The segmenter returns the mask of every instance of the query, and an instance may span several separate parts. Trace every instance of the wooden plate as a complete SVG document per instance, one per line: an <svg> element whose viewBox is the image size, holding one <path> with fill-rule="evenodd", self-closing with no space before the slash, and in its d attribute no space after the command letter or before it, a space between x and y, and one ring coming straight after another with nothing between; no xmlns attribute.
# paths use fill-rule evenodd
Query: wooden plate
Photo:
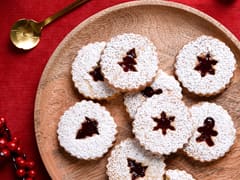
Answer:
<svg viewBox="0 0 240 180"><path fill-rule="evenodd" d="M53 179L81 179L98 180L107 179L105 172L105 167L109 153L99 160L93 161L84 161L78 160L72 157L59 146L57 139L56 131L59 118L67 108L83 98L81 97L73 86L70 72L71 68L71 64L78 50L84 45L90 42L99 41L107 41L113 36L123 33L128 32L138 33L146 36L154 42L158 49L161 68L171 74L173 74L173 64L176 55L183 45L199 36L204 34L214 36L225 42L233 51L238 60L240 57L240 45L236 38L225 28L219 23L210 17L196 10L186 6L170 2L156 0L154 1L138 1L126 3L113 7L98 13L77 26L73 31L69 33L57 48L51 57L43 73L37 92L35 108L35 129L37 141L41 156L46 167L50 175ZM233 179L237 180L240 176L240 162L238 159L240 156L240 131L239 126L240 110L239 106L240 100L239 91L240 93L240 70L237 69L230 87L223 93L220 96L209 99L204 99L221 105L228 110L234 120L237 130L237 140L229 153L223 158L211 163L200 163L192 160L179 153L170 156L167 160L167 167L184 169L192 174L196 179L216 179L220 180ZM125 110L121 96L109 102L100 102L105 105L115 119L118 125L118 129L117 144L122 139L131 136L131 120ZM203 99L189 96L184 91L184 100L188 106Z"/></svg>

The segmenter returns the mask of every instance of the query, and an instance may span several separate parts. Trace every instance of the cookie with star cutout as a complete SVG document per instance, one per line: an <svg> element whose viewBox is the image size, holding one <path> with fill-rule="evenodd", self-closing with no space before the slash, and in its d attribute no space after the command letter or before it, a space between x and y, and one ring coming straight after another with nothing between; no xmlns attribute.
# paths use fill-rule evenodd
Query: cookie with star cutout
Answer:
<svg viewBox="0 0 240 180"><path fill-rule="evenodd" d="M164 155L168 155L174 152L183 147L183 145L187 143L189 138L192 136L192 122L188 119L190 119L190 115L188 109L185 105L180 99L166 96L154 96L151 98L147 99L137 111L135 118L133 122L133 132L140 143L145 149L150 151L155 154Z"/></svg>
<svg viewBox="0 0 240 180"><path fill-rule="evenodd" d="M183 47L179 52L176 58L175 68L175 72L179 81L181 82L182 86L186 88L190 92L202 96L210 96L218 94L222 92L228 85L231 81L235 69L236 64L236 60L233 53L227 45L223 42L215 38L209 36L201 36L195 40L190 42Z"/></svg>
<svg viewBox="0 0 240 180"><path fill-rule="evenodd" d="M118 90L122 92L131 91L136 91L144 88L148 84L152 82L157 73L158 67L159 62L155 45L147 38L141 35L137 34L129 33L125 33L111 38L110 42L107 43L106 47L103 52L100 63L102 72L104 77L111 86Z"/></svg>
<svg viewBox="0 0 240 180"><path fill-rule="evenodd" d="M193 121L193 128L194 130L193 135L189 141L189 143L184 147L184 151L191 157L202 162L210 161L215 160L219 158L224 156L226 152L228 152L233 144L236 137L236 131L231 117L225 109L221 106L214 103L203 102L195 105L190 108L191 118L192 123Z"/></svg>
<svg viewBox="0 0 240 180"><path fill-rule="evenodd" d="M106 109L106 108L97 103L90 101L83 100L77 103L64 112L64 113L60 118L57 131L58 137L59 142L62 147L73 156L77 158L86 160L99 158L103 156L113 144L117 132L116 128L117 126L113 118L110 114Z"/></svg>
<svg viewBox="0 0 240 180"><path fill-rule="evenodd" d="M128 139L121 141L120 144L116 145L113 149L111 153L111 155L108 159L107 168L107 172L106 172L109 178L109 180L131 180L146 179L163 180L163 176L165 167L164 158L163 156L157 156L147 151L142 147L140 145L138 141L137 140L128 138Z"/></svg>

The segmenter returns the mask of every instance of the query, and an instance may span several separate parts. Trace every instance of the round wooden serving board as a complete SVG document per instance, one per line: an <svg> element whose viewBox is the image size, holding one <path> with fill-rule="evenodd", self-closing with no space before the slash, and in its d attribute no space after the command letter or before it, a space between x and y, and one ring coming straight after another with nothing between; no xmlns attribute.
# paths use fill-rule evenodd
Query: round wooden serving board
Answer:
<svg viewBox="0 0 240 180"><path fill-rule="evenodd" d="M225 28L219 23L210 17L196 10L186 6L170 2L156 0L154 1L138 1L126 3L110 8L98 13L77 26L73 31L69 33L57 48L51 57L42 75L37 92L35 108L35 131L38 145L42 159L50 175L54 179L61 179L102 180L107 179L105 166L110 153L106 154L103 158L93 161L83 161L72 157L59 146L56 131L59 118L64 112L67 109L83 98L74 87L71 78L71 65L78 51L82 46L94 41L107 41L112 37L119 34L132 32L141 34L149 38L157 46L160 63L160 68L173 75L173 66L177 53L185 44L201 35L211 35L223 41L231 48L235 55L236 59L240 60L240 45L236 38ZM229 87L220 95L216 97L205 99L190 96L184 91L184 101L189 106L202 100L206 100L221 105L228 110L234 121L235 126L237 129L237 138L229 153L226 154L225 157L210 163L201 163L184 156L181 151L166 158L167 168L178 168L183 169L191 173L196 179L203 180L210 180L214 179L223 180L229 179L234 180L238 180L240 176L240 127L240 98L239 94L240 90L240 70L237 68L232 82ZM125 110L122 96L120 96L108 102L106 101L99 102L106 106L117 123L118 127L117 144L121 140L131 136L131 120Z"/></svg>

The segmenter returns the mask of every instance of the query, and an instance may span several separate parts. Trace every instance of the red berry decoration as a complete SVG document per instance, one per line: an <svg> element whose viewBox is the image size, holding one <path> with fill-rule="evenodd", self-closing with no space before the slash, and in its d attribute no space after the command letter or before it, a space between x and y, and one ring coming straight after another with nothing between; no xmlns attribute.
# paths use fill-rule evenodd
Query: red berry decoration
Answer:
<svg viewBox="0 0 240 180"><path fill-rule="evenodd" d="M36 174L35 170L29 170L28 173L28 177L31 177L33 178L37 175Z"/></svg>
<svg viewBox="0 0 240 180"><path fill-rule="evenodd" d="M21 157L17 157L15 161L16 161L16 165L21 168L25 167L26 165L25 160Z"/></svg>
<svg viewBox="0 0 240 180"><path fill-rule="evenodd" d="M0 149L1 149L5 147L6 147L7 143L7 140L4 138L0 138Z"/></svg>
<svg viewBox="0 0 240 180"><path fill-rule="evenodd" d="M1 117L0 120L0 128L2 128L5 124L5 119Z"/></svg>
<svg viewBox="0 0 240 180"><path fill-rule="evenodd" d="M10 142L9 141L7 145L9 150L12 151L16 151L17 148L17 144L15 142L11 141Z"/></svg>
<svg viewBox="0 0 240 180"><path fill-rule="evenodd" d="M16 173L18 177L24 177L26 173L27 172L23 169L17 169Z"/></svg>
<svg viewBox="0 0 240 180"><path fill-rule="evenodd" d="M33 180L36 176L36 172L34 168L35 167L35 163L32 161L27 160L26 156L23 152L21 147L19 145L19 141L17 137L11 137L11 134L9 129L7 128L6 121L5 119L1 117L0 120L0 159L4 158L5 159L11 157L13 164L16 170L16 173L17 177L23 180Z"/></svg>
<svg viewBox="0 0 240 180"><path fill-rule="evenodd" d="M19 142L19 141L17 137L12 137L12 142L15 142L18 146Z"/></svg>
<svg viewBox="0 0 240 180"><path fill-rule="evenodd" d="M5 157L5 158L10 157L10 151L7 149L2 149L0 153L0 156Z"/></svg>
<svg viewBox="0 0 240 180"><path fill-rule="evenodd" d="M29 169L33 169L35 167L35 163L33 161L30 161L26 162L26 167Z"/></svg>
<svg viewBox="0 0 240 180"><path fill-rule="evenodd" d="M19 155L23 155L22 149L19 145L16 150L16 153Z"/></svg>

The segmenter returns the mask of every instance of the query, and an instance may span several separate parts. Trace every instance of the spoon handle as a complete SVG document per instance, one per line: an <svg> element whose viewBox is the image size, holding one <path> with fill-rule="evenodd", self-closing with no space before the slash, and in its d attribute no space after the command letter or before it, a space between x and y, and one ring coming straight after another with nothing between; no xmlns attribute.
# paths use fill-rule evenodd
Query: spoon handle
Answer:
<svg viewBox="0 0 240 180"><path fill-rule="evenodd" d="M72 10L80 5L84 4L86 2L90 0L76 0L76 1L66 7L54 14L48 17L44 20L41 22L40 23L42 29L45 26L49 24L60 17L66 14Z"/></svg>

